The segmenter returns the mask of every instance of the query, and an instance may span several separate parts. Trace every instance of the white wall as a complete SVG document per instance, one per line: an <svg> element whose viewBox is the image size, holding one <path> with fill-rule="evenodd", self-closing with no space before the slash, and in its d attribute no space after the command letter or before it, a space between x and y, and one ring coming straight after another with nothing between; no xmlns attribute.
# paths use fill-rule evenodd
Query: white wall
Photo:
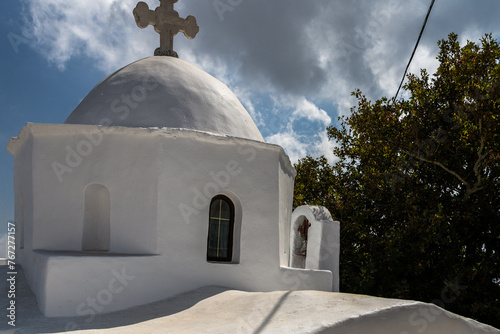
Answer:
<svg viewBox="0 0 500 334"><path fill-rule="evenodd" d="M295 209L291 216L291 225L290 238L291 242L290 249L290 267L303 268L313 270L327 270L331 272L333 276L332 287L331 291L339 291L339 272L340 250L340 223L333 220L330 213L325 207L319 206L314 206L304 205ZM301 246L302 239L298 231L298 228L306 218L311 225L308 231L308 237L306 257L295 254L295 250Z"/></svg>
<svg viewBox="0 0 500 334"><path fill-rule="evenodd" d="M99 128L74 125L42 125L34 127L33 156L33 194L36 205L33 212L35 218L34 229L33 249L61 251L81 251L84 215L85 189L89 184L97 183L106 187L110 191L111 207L111 240L110 251L115 253L138 254L155 254L157 250L157 203L158 164L157 160L158 140L140 135L127 136L114 131L103 136ZM80 134L84 131L93 131L94 143L86 135Z"/></svg>
<svg viewBox="0 0 500 334"><path fill-rule="evenodd" d="M23 144L16 147L16 153L14 157L14 185L15 207L15 221L24 226L16 229L16 240L24 239L24 247L22 250L20 241L16 243L16 263L22 264L26 263L30 260L29 256L32 248L33 212L33 194L32 159L32 145L33 139L31 134L25 126L21 132L23 138ZM38 279L38 274L37 269L32 265L27 265L33 270L26 270L25 275L33 290L37 289Z"/></svg>
<svg viewBox="0 0 500 334"><path fill-rule="evenodd" d="M26 272L34 278L43 276L34 290L43 312L49 316L71 316L88 314L88 298L101 299L96 312L109 312L151 302L203 286L216 285L237 289L255 291L310 289L331 291L332 273L326 270L299 270L287 267L288 236L292 203L294 170L281 147L255 141L214 135L188 130L161 130L101 127L89 125L32 125L27 128L34 136L33 153L35 216L33 247L37 252L31 253L23 263ZM92 183L102 184L110 191L111 205L110 253L66 253L81 250L85 186ZM217 194L227 195L235 203L236 222L233 263L210 263L206 260L209 202ZM84 141L91 142L83 133L90 133L97 139L89 153L71 166L71 172L56 175L53 162L67 163L68 146L77 151ZM9 144L14 152L26 136ZM123 271L126 285L116 283Z"/></svg>

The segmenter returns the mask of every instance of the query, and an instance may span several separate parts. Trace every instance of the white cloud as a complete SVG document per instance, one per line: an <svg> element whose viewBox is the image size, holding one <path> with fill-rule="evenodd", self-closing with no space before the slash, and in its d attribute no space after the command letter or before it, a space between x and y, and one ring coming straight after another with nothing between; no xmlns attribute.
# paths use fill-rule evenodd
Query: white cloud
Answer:
<svg viewBox="0 0 500 334"><path fill-rule="evenodd" d="M279 133L273 135L265 138L266 142L276 144L282 147L290 158L292 163L296 163L300 159L306 156L308 148L306 144L301 141L299 136L294 132L291 126L288 126L286 131Z"/></svg>
<svg viewBox="0 0 500 334"><path fill-rule="evenodd" d="M294 163L308 155L315 157L323 155L327 157L330 162L334 162L335 158L333 154L333 149L336 145L328 139L326 127L331 125L331 118L326 112L304 97L303 96L294 101L292 96L287 98L274 98L273 102L275 107L278 112L272 115L271 122L285 124L281 127L274 124L273 128L277 129L276 133L265 138L267 142L273 143L282 146L290 157L291 161Z"/></svg>
<svg viewBox="0 0 500 334"><path fill-rule="evenodd" d="M437 45L431 46L424 45L418 48L411 65L409 68L409 73L413 73L419 75L421 69L426 69L430 76L436 72L439 65L439 62L436 58L439 51Z"/></svg>
<svg viewBox="0 0 500 334"><path fill-rule="evenodd" d="M290 125L286 127L286 129L273 135L269 136L265 138L266 142L276 144L281 146L289 156L293 164L307 155L314 157L325 156L330 163L334 163L337 159L333 154L333 150L336 144L328 139L327 133L326 129L317 134L313 135L312 138L306 138L294 131L290 122Z"/></svg>
<svg viewBox="0 0 500 334"><path fill-rule="evenodd" d="M327 113L323 110L317 107L316 105L309 101L304 97L303 97L298 100L296 104L296 108L293 112L294 116L304 117L311 121L317 120L321 122L326 125L330 125L331 119Z"/></svg>
<svg viewBox="0 0 500 334"><path fill-rule="evenodd" d="M333 149L337 146L335 142L329 140L326 129L318 135L318 141L314 143L314 148L311 148L311 152L310 155L314 157L325 156L328 160L330 164L332 164L339 159L333 154Z"/></svg>
<svg viewBox="0 0 500 334"><path fill-rule="evenodd" d="M121 66L136 60L138 56L147 56L146 49L150 55L154 51L147 47L152 41L153 34L144 33L136 27L132 13L136 0L102 0L98 1L76 0L26 0L28 4L28 12L26 16L25 34L32 37L37 43L33 47L44 55L50 63L55 64L60 70L64 69L68 61L75 57L85 56L96 61L96 66L105 72L109 72ZM154 1L149 1L154 6Z"/></svg>
<svg viewBox="0 0 500 334"><path fill-rule="evenodd" d="M175 41L175 48L184 59L193 63L223 81L235 92L269 140L287 145L289 153L295 156L329 151L333 144L327 141L324 126L330 124L337 114L347 115L356 101L350 93L358 88L371 100L395 94L426 14L428 4L418 0L361 0L357 1L319 0L307 2L283 0L257 1L228 2L232 8L222 14L216 11L212 1L179 1L176 6L181 16L194 15L201 29L195 40L190 41L179 34ZM138 0L24 0L28 8L25 28L36 42L32 47L61 69L73 58L84 56L92 59L98 68L109 73L135 60L151 55L158 44L158 36L151 27L141 30L136 26L132 12ZM416 73L424 66L432 74L436 67L437 41L446 37L452 30L464 38L476 40L485 33L491 32L500 36L500 21L497 17L500 2L474 2L463 0L444 0L435 4L410 71ZM290 124L299 120L305 129L309 126L314 133L306 137ZM155 0L146 0L150 8L156 8L159 3ZM263 105L260 101L268 101L269 106ZM320 122L324 127L313 126Z"/></svg>

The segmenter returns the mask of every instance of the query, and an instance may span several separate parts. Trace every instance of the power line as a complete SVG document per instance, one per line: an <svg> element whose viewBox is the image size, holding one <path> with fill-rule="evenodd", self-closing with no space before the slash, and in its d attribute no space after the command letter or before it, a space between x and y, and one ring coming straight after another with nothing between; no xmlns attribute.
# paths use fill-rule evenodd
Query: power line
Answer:
<svg viewBox="0 0 500 334"><path fill-rule="evenodd" d="M414 56L418 47L420 40L425 28L430 14L434 4L435 0L432 0L426 16L421 30L414 48L408 63L404 72L404 74L396 94L393 100L395 102L402 86L406 77L407 73L408 70Z"/></svg>

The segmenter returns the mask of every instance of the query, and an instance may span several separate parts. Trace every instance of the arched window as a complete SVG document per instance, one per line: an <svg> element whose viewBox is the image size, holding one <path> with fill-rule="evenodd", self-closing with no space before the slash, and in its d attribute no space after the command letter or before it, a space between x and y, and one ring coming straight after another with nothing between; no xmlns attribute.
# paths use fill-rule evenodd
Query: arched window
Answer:
<svg viewBox="0 0 500 334"><path fill-rule="evenodd" d="M234 223L234 206L230 199L222 195L220 195L213 198L210 205L209 220L209 226L207 248L207 261L226 262L231 262L232 260L233 237Z"/></svg>
<svg viewBox="0 0 500 334"><path fill-rule="evenodd" d="M84 222L83 227L82 250L85 251L109 251L110 247L110 195L108 190L104 185L98 184L90 184L85 188L84 202Z"/></svg>

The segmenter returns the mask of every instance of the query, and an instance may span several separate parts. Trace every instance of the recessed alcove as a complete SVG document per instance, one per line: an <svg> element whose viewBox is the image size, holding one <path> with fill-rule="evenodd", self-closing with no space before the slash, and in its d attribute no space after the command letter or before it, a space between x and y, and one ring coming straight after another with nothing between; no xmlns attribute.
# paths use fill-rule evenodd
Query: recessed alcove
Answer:
<svg viewBox="0 0 500 334"><path fill-rule="evenodd" d="M109 191L104 185L95 183L93 184L89 184L85 189L84 202L84 217L82 243L82 251L91 251L106 252L110 250L110 195Z"/></svg>
<svg viewBox="0 0 500 334"><path fill-rule="evenodd" d="M290 249L291 260L290 267L294 268L306 269L307 245L307 240L301 232L300 229L304 224L310 224L306 217L303 215L292 221L291 229L291 251Z"/></svg>

